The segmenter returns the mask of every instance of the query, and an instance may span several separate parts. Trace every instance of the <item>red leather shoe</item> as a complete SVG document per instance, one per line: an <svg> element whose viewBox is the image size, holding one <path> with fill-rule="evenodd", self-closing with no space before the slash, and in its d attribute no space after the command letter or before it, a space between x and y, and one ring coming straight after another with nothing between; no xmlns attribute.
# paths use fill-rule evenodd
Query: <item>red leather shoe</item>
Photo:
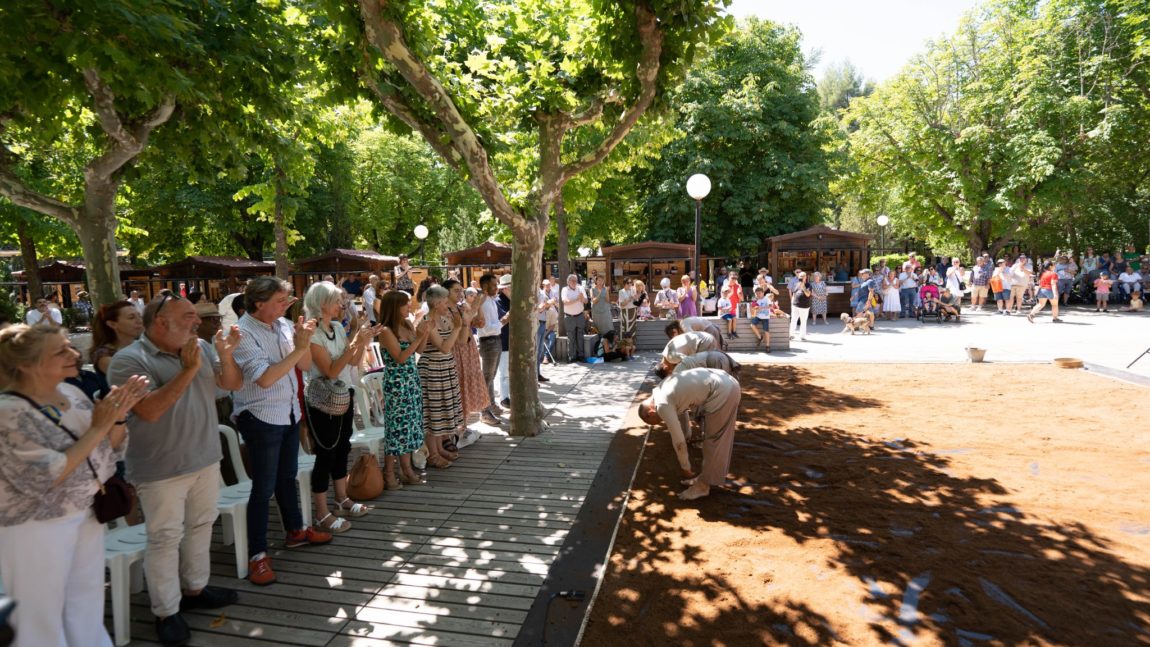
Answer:
<svg viewBox="0 0 1150 647"><path fill-rule="evenodd" d="M270 559L265 555L264 557L249 560L249 572L248 579L253 585L265 586L276 582L276 576L270 565Z"/></svg>
<svg viewBox="0 0 1150 647"><path fill-rule="evenodd" d="M285 542L285 547L290 548L300 547L306 545L321 545L329 543L332 539L332 534L309 526L299 530L288 533Z"/></svg>

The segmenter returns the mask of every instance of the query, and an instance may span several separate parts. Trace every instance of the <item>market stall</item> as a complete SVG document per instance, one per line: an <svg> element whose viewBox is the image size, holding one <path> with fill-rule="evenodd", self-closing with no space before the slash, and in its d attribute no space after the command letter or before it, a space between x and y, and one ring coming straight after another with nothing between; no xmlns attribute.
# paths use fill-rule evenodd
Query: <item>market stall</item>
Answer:
<svg viewBox="0 0 1150 647"><path fill-rule="evenodd" d="M271 262L257 261L239 257L209 256L190 256L185 259L153 268L159 278L151 282L149 291L158 291L161 287L177 291L183 283L185 291L199 290L209 300L217 302L228 294L242 290L246 280L256 276L269 276L275 274L275 264Z"/></svg>
<svg viewBox="0 0 1150 647"><path fill-rule="evenodd" d="M398 257L385 255L373 250L366 250L337 248L319 255L295 261L292 267L291 280L296 296L302 296L311 284L322 280L327 275L331 275L338 286L347 278L357 277L365 282L367 277L372 274L382 277L390 277L393 269L399 262Z"/></svg>
<svg viewBox="0 0 1150 647"><path fill-rule="evenodd" d="M500 275L511 271L512 255L512 248L510 244L488 241L479 246L445 253L446 266L452 270L458 270L458 275L464 286L470 286L473 280L477 281L482 274L489 272L496 275Z"/></svg>
<svg viewBox="0 0 1150 647"><path fill-rule="evenodd" d="M779 290L779 304L785 311L790 312L790 297L786 284L798 268L808 273L821 272L827 285L828 313L835 314L850 311L850 280L864 267L869 267L870 257L869 244L873 237L866 234L843 231L820 225L807 230L766 238L764 251L760 255L760 262L767 267Z"/></svg>

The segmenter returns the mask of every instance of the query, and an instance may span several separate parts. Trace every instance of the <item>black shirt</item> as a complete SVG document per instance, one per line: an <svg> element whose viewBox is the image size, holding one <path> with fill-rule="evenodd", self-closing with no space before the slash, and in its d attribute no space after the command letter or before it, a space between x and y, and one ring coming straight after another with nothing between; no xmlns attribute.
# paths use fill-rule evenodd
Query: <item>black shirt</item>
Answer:
<svg viewBox="0 0 1150 647"><path fill-rule="evenodd" d="M804 288L809 291L809 285L803 284L795 284L795 290L791 296L791 300L792 306L802 308L807 308L811 307L811 297L803 292Z"/></svg>
<svg viewBox="0 0 1150 647"><path fill-rule="evenodd" d="M509 312L511 303L510 298L501 290L496 299L496 303L498 314L501 320ZM503 323L500 333L502 351L509 351L509 323Z"/></svg>

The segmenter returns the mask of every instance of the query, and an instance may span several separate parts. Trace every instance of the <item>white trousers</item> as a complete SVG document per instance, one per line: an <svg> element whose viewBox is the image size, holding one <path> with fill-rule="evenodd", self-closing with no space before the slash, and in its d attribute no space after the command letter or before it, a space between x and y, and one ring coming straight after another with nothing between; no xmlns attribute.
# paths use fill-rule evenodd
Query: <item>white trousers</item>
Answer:
<svg viewBox="0 0 1150 647"><path fill-rule="evenodd" d="M218 462L196 472L168 479L137 484L137 491L146 520L147 540L144 565L152 611L157 618L165 618L178 612L183 591L198 591L207 585L210 574L210 550L213 525L218 515L217 509L220 475Z"/></svg>
<svg viewBox="0 0 1150 647"><path fill-rule="evenodd" d="M18 602L11 621L16 634L15 647L112 647L112 642L104 625L104 526L97 522L90 508L81 512L46 521L31 521L12 527L0 527L0 575L6 592Z"/></svg>
<svg viewBox="0 0 1150 647"><path fill-rule="evenodd" d="M792 305L791 317L790 334L793 336L797 329L801 329L800 338L805 340L807 333L807 324L809 316L810 308L803 308Z"/></svg>
<svg viewBox="0 0 1150 647"><path fill-rule="evenodd" d="M510 392L508 366L509 356L509 351L501 351L498 367L499 393L501 399L510 399Z"/></svg>

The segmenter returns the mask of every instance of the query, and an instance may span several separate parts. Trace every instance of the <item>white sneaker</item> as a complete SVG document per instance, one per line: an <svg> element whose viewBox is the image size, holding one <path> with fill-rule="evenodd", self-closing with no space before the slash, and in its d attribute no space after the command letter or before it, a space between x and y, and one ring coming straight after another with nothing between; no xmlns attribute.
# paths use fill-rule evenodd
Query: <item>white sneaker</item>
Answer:
<svg viewBox="0 0 1150 647"><path fill-rule="evenodd" d="M457 436L456 443L456 447L460 449L464 448L473 444L480 438L479 432L470 428L466 428L463 434Z"/></svg>

